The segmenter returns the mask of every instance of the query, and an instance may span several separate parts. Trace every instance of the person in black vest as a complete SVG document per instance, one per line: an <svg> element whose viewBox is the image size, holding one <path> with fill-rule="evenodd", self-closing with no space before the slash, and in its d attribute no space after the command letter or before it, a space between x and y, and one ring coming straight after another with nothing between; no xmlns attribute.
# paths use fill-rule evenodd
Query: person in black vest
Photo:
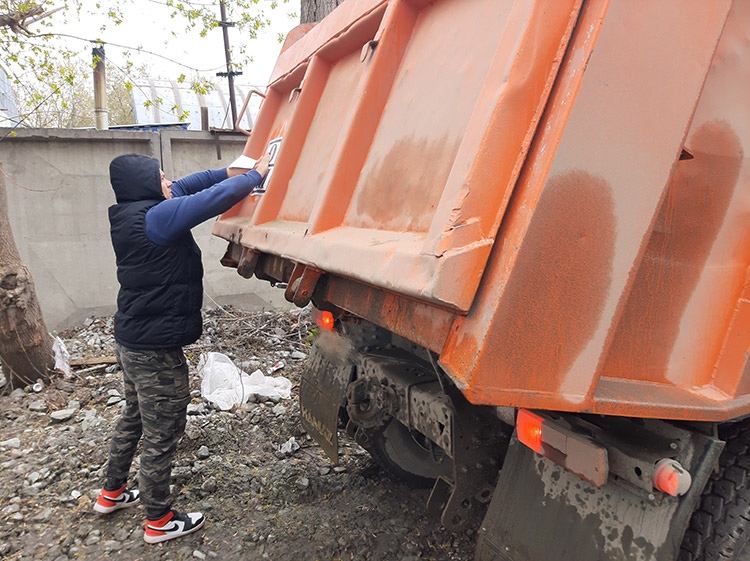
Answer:
<svg viewBox="0 0 750 561"><path fill-rule="evenodd" d="M200 250L189 231L195 226L230 209L261 184L268 169L268 155L261 158L251 170L232 167L195 173L173 183L165 178L157 159L139 154L125 154L110 162L110 180L117 202L109 208L110 232L116 259L119 289L115 319L116 356L123 373L126 402L110 443L109 460L103 487L94 506L96 513L107 514L143 502L146 512L144 539L147 543L157 543L182 536L201 528L206 519L201 512L181 513L173 510L170 498L171 462L177 443L184 432L189 401L188 366L181 347L196 341L202 333L203 270ZM127 489L127 476L141 436L143 440L139 477L139 490Z"/></svg>

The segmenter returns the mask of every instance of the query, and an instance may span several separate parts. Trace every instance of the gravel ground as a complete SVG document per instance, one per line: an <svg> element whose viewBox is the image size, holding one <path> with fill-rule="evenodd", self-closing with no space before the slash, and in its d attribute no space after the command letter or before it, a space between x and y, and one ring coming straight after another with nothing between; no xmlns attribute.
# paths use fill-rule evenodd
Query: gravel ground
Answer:
<svg viewBox="0 0 750 561"><path fill-rule="evenodd" d="M113 355L112 318L90 318L81 327L60 334L73 360L87 359L87 365L75 367L72 377L58 376L38 392L33 388L0 394L0 558L9 560L144 559L295 560L473 560L475 531L454 535L425 513L427 490L415 490L391 481L363 449L341 434L341 462L334 468L320 448L301 430L297 386L314 328L306 311L250 313L228 308L204 312L204 338L185 350L190 362L193 393L186 432L176 453L173 470L174 504L178 510L202 510L208 515L205 528L195 534L158 545L147 545L142 541L144 514L141 506L100 517L92 509L102 479L109 438L117 418L123 390L120 371L104 359ZM248 374L257 368L292 380L292 398L276 402L256 400L230 412L215 411L200 395L199 356L208 351L224 352ZM136 486L137 457L131 476L131 486Z"/></svg>

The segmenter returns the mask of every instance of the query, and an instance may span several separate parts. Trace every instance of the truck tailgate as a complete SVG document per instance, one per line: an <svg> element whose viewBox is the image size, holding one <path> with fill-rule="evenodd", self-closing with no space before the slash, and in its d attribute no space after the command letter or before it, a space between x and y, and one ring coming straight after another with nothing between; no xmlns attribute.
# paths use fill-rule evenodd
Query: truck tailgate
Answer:
<svg viewBox="0 0 750 561"><path fill-rule="evenodd" d="M492 0L390 0L349 0L281 54L245 154L257 157L271 141L280 146L267 191L254 213L250 206L227 213L218 223L214 232L226 239L241 239L243 245L465 313L469 310L510 195L543 110L579 12L581 0L536 1Z"/></svg>

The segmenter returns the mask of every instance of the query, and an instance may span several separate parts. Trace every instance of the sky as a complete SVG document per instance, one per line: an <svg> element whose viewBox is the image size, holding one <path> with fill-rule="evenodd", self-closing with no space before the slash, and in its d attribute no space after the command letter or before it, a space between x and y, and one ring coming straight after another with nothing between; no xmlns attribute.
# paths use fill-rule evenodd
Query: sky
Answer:
<svg viewBox="0 0 750 561"><path fill-rule="evenodd" d="M67 47L79 52L81 60L90 63L93 40L100 39L104 42L105 55L108 62L107 81L121 80L133 83L132 93L135 123L172 123L182 119L180 110L188 111L186 121L191 128L200 128L200 103L209 106L210 127L231 128L231 117L227 103L228 78L216 76L217 72L227 72L222 28L215 28L202 38L198 30L188 31L185 20L170 17L172 10L164 5L165 0L121 0L117 5L123 14L122 23L116 26L107 15L93 15L86 10L94 11L97 0L80 0L83 7L80 17L74 17L72 10L53 14L51 32L59 34ZM257 32L257 38L250 38L248 33L232 27L228 28L230 46L236 53L243 44L253 61L245 62L241 75L234 78L238 91L237 109L241 107L244 93L253 87L263 89L267 84L281 48L280 39L299 23L300 0L257 0L257 10L271 23ZM199 99L188 87L197 79L210 81L219 87L223 93L214 90ZM145 65L149 78L158 81L147 85L141 72L127 73L127 59L137 66ZM253 95L249 108L252 120L257 114L259 98ZM220 9L218 0L205 0L209 9L219 17ZM179 109L174 108L176 104L173 84L183 90ZM247 115L242 120L242 127L251 128ZM186 81L181 85L176 83L182 73ZM161 100L161 104L149 105L156 99ZM204 0L194 0L195 5ZM227 7L233 0L226 0Z"/></svg>
<svg viewBox="0 0 750 561"><path fill-rule="evenodd" d="M106 17L93 17L84 13L78 21L63 22L59 14L53 15L54 32L86 39L103 39L107 61L125 69L125 52L130 52L133 62L146 64L152 78L176 79L183 72L189 81L197 75L193 69L200 70L199 76L213 80L227 80L215 76L216 72L226 71L226 65L222 30L218 28L210 31L206 37L200 37L197 31L186 32L184 23L169 18L170 10L163 5L163 0L130 0L118 4L124 11L123 23L116 26ZM283 37L299 23L299 0L291 0L272 9L272 0L259 0L258 8L271 22L270 27L259 32L257 38L250 39L236 28L228 28L230 45L236 49L244 42L254 61L243 68L243 75L235 79L240 84L265 87L281 48L278 38L280 33ZM89 55L93 44L70 38L66 43L81 52L83 58ZM220 12L218 0L207 0L214 5L217 18ZM94 4L94 0L82 0L83 4ZM171 36L171 30L179 31L178 37ZM101 25L106 25L106 30L101 30Z"/></svg>

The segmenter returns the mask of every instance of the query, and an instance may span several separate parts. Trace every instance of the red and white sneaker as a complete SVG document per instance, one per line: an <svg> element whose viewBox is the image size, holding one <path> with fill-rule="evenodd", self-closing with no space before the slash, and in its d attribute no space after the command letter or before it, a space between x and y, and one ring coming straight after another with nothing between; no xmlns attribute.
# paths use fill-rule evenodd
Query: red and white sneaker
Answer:
<svg viewBox="0 0 750 561"><path fill-rule="evenodd" d="M124 484L121 488L114 491L109 491L102 489L98 498L94 506L95 511L102 514L108 514L117 510L130 507L139 503L139 490L128 490Z"/></svg>
<svg viewBox="0 0 750 561"><path fill-rule="evenodd" d="M199 512L194 512L182 514L171 509L166 515L157 520L147 520L145 526L144 539L145 543L154 544L177 538L195 531L201 528L205 521L205 516Z"/></svg>

